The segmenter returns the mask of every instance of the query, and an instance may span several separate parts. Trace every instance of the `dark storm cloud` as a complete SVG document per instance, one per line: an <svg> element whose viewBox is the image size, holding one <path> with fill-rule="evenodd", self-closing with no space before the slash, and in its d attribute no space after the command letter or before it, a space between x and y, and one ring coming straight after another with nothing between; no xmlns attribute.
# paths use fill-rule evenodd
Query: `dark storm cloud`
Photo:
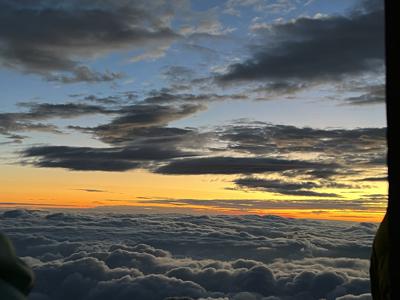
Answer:
<svg viewBox="0 0 400 300"><path fill-rule="evenodd" d="M376 224L289 219L276 216L212 216L124 214L87 213L14 210L3 213L9 217L0 218L2 230L11 238L19 255L34 269L36 277L35 287L30 296L33 299L147 299L161 300L170 299L225 300L303 299L340 299L339 297L364 299L369 296L369 251L376 228Z"/></svg>
<svg viewBox="0 0 400 300"><path fill-rule="evenodd" d="M307 196L324 197L333 197L340 198L339 194L331 193L326 193L314 191L309 189L314 189L320 187L320 185L314 182L309 181L297 182L290 182L279 180L268 179L264 179L252 177L245 177L234 180L234 182L238 187L246 189L255 190L267 191L287 195Z"/></svg>
<svg viewBox="0 0 400 300"><path fill-rule="evenodd" d="M105 1L93 3L83 0L74 0L61 4L48 1L23 2L2 0L0 4L0 40L2 47L0 54L0 63L5 67L19 70L23 72L39 74L48 80L69 83L81 81L93 82L108 81L120 78L122 74L107 71L103 73L93 70L82 64L82 60L89 59L115 51L135 49L152 45L162 45L167 46L179 36L169 27L169 18L173 10L173 6L157 1L145 4L139 1L125 1L121 2Z"/></svg>
<svg viewBox="0 0 400 300"><path fill-rule="evenodd" d="M326 167L335 168L339 166L335 164L329 164L307 161L272 158L254 157L206 157L202 158L195 158L176 160L155 170L156 173L167 174L197 175L204 174L249 174L273 172L280 172L290 170L305 170L322 168Z"/></svg>
<svg viewBox="0 0 400 300"><path fill-rule="evenodd" d="M30 159L30 163L38 167L56 167L74 170L113 171L125 171L140 167L143 162L155 160L160 161L177 157L193 156L193 154L183 152L177 149L169 148L144 147L104 148L78 147L57 146L36 146L23 150L22 154L25 159Z"/></svg>
<svg viewBox="0 0 400 300"><path fill-rule="evenodd" d="M227 83L237 81L246 81L261 80L280 85L307 82L321 82L335 80L340 80L347 76L382 70L384 62L384 26L383 9L382 4L367 9L355 11L347 16L332 16L320 18L300 18L287 23L271 25L267 30L264 45L255 47L253 57L241 63L232 64L229 68L227 73L223 74L217 78L220 83Z"/></svg>

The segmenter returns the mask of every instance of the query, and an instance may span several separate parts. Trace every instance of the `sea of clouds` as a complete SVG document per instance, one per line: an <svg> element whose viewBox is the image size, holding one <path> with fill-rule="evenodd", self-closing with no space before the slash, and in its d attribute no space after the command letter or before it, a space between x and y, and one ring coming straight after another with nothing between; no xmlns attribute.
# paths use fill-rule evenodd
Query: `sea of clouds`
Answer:
<svg viewBox="0 0 400 300"><path fill-rule="evenodd" d="M281 218L277 216L206 216L167 214L121 214L102 212L62 212L31 210L10 210L0 212L0 228L13 242L17 252L34 270L36 277L35 287L28 300L130 299L170 300L213 299L223 300L336 299L340 300L359 299L371 299L369 283L369 259L371 243L377 228L377 224Z"/></svg>

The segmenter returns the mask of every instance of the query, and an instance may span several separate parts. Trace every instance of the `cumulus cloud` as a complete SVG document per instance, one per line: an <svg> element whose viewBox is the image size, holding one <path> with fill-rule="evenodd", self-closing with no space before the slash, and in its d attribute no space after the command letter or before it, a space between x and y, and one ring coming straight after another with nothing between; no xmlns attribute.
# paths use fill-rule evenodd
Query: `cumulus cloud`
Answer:
<svg viewBox="0 0 400 300"><path fill-rule="evenodd" d="M289 219L273 216L231 216L147 215L77 212L63 212L15 210L4 212L0 221L4 232L12 239L18 253L34 270L38 281L29 299L152 299L157 300L172 299L245 300L286 299L369 299L368 260L370 247L376 228L376 224Z"/></svg>

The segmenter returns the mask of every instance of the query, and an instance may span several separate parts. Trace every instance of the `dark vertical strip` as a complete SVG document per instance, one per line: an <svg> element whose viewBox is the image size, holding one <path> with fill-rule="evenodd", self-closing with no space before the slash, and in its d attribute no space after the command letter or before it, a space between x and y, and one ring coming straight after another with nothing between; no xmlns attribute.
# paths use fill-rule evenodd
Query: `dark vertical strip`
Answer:
<svg viewBox="0 0 400 300"><path fill-rule="evenodd" d="M400 58L399 41L400 35L398 29L396 32L396 20L400 20L400 11L398 8L398 1L392 0L385 0L385 4L386 64L386 105L387 123L388 127L387 132L388 154L387 156L388 166L389 193L388 206L388 218L390 245L389 264L392 299L400 300L400 280L400 266L399 262L400 250L400 183L399 162L398 157L400 154L400 133L395 123L399 118L399 112L398 108L400 99Z"/></svg>

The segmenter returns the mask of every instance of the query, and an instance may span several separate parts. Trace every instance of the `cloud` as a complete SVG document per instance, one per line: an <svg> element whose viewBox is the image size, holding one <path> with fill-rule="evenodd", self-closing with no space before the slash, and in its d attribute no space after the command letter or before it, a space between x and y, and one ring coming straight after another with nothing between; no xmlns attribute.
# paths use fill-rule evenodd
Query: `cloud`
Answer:
<svg viewBox="0 0 400 300"><path fill-rule="evenodd" d="M26 131L47 131L55 133L62 133L61 129L52 124L45 124L38 121L65 119L71 119L92 115L102 115L108 118L105 123L92 127L68 125L68 129L88 134L107 145L103 147L86 147L47 145L29 146L22 150L21 164L31 164L38 167L52 167L83 171L124 171L141 168L160 174L219 174L223 175L275 173L281 177L282 182L245 182L241 179L237 182L237 186L248 190L255 189L291 195L325 197L339 197L338 194L320 192L311 188L294 188L290 181L314 182L315 187L346 188L342 180L357 175L356 181L361 181L360 177L369 178L367 168L384 171L386 150L386 128L323 129L238 120L234 125L227 124L204 129L172 127L168 124L194 115L208 108L202 102L228 99L230 95L202 94L198 95L186 94L175 94L162 90L152 92L139 102L135 93L125 92L110 96L75 95L76 101L55 104L43 102L21 102L17 106L25 111L0 114L0 134L17 142L21 142L25 137L18 133ZM335 185L326 181L335 177ZM362 188L360 185L351 188Z"/></svg>
<svg viewBox="0 0 400 300"><path fill-rule="evenodd" d="M291 170L302 170L315 169L327 167L334 168L338 166L334 164L327 165L327 164L308 161L282 159L276 158L250 157L206 157L202 158L191 158L172 161L172 162L155 170L155 172L163 174L184 174L188 175L211 174L251 174L273 172L279 172Z"/></svg>
<svg viewBox="0 0 400 300"><path fill-rule="evenodd" d="M324 197L335 197L340 198L340 195L333 193L326 193L309 190L315 188L320 187L320 185L314 182L309 181L303 182L289 182L280 180L268 179L264 179L252 177L245 177L234 180L234 182L239 188L243 188L252 190L256 190L267 191L287 195L307 196Z"/></svg>
<svg viewBox="0 0 400 300"><path fill-rule="evenodd" d="M358 200L338 199L312 199L271 200L266 199L260 200L244 200L240 199L224 200L208 199L210 200L192 199L160 199L152 200L150 199L138 201L144 205L159 204L166 204L173 207L180 208L184 208L185 205L192 205L213 208L219 208L232 211L243 212L256 212L261 209L265 210L270 209L285 209L283 210L299 209L314 210L315 212L327 210L341 209L342 210L365 211L371 209L383 212L384 210L383 205L388 201L381 196L379 197L375 197L381 200L367 198Z"/></svg>
<svg viewBox="0 0 400 300"><path fill-rule="evenodd" d="M356 295L358 296L352 295L347 295L336 298L338 300L372 300L372 298L370 294L364 294L360 295Z"/></svg>
<svg viewBox="0 0 400 300"><path fill-rule="evenodd" d="M289 219L275 216L214 216L123 214L66 211L62 212L17 210L5 212L9 217L1 219L2 230L12 239L18 253L33 269L36 276L36 284L30 299L152 299L156 300L173 299L209 299L255 300L272 299L341 299L369 299L368 258L373 237L377 228L376 224Z"/></svg>
<svg viewBox="0 0 400 300"><path fill-rule="evenodd" d="M30 120L58 118L70 118L93 114L102 114L114 116L109 123L93 127L68 126L68 128L91 134L113 147L97 147L39 146L27 147L21 153L25 159L24 163L28 162L39 167L58 167L73 170L116 171L124 171L144 167L152 161L163 161L167 159L197 155L197 147L204 138L193 129L183 129L171 127L165 127L168 123L191 115L205 108L202 104L185 104L178 106L169 106L154 104L115 105L111 103L112 107L95 104L77 103L54 104L42 103L21 103L22 107L29 108L29 112L21 113L9 113L0 115L0 119L4 124L3 134L9 134L13 131L24 130L20 122L26 120ZM89 101L96 101L99 99L90 97ZM184 150L185 147L191 151Z"/></svg>
<svg viewBox="0 0 400 300"><path fill-rule="evenodd" d="M87 192L96 193L101 193L108 192L107 190L95 189L91 188L88 188L84 189L75 189L78 190Z"/></svg>
<svg viewBox="0 0 400 300"><path fill-rule="evenodd" d="M160 149L152 147L97 148L85 147L53 146L36 146L24 149L22 153L25 158L30 158L32 164L38 167L55 167L81 171L85 170L100 171L125 171L142 167L143 161L160 160L164 160L177 157L191 156L195 154L185 153L176 149Z"/></svg>
<svg viewBox="0 0 400 300"><path fill-rule="evenodd" d="M47 103L22 102L17 105L29 111L25 112L20 112L0 113L0 134L19 140L25 139L23 136L15 135L14 132L35 131L40 131L58 133L62 133L55 125L39 123L37 121L61 118L74 118L86 115L105 114L111 114L116 113L116 111L97 105L89 105L81 103L63 103L59 104Z"/></svg>
<svg viewBox="0 0 400 300"><path fill-rule="evenodd" d="M172 127L167 127L168 123L191 116L207 108L201 104L183 104L179 106L171 105L171 106L156 104L134 104L136 105L124 106L118 109L118 115L108 123L93 127L89 127L69 126L69 128L92 134L98 139L106 143L116 145L127 144L148 147L175 147L179 141L183 142L184 138L190 139L190 137L200 136L195 129L188 129Z"/></svg>
<svg viewBox="0 0 400 300"><path fill-rule="evenodd" d="M244 94L239 93L235 94L229 94L201 93L197 94L185 93L175 93L168 89L163 89L158 91L152 91L148 97L144 99L144 103L155 104L167 104L182 103L203 104L211 102L221 101L236 100L245 100L249 98Z"/></svg>
<svg viewBox="0 0 400 300"><path fill-rule="evenodd" d="M167 124L172 121L187 117L205 109L204 105L196 104L187 104L179 106L168 106L153 104L137 104L135 105L122 107L119 112L121 114L115 118L108 124L99 126L94 129L99 135L101 132L126 131L132 129L143 127L162 126Z"/></svg>
<svg viewBox="0 0 400 300"><path fill-rule="evenodd" d="M322 18L312 18L302 17L286 23L272 24L266 29L262 29L257 32L265 35L264 43L255 47L254 52L250 58L242 62L230 65L227 72L216 78L221 83L228 83L240 81L251 81L258 80L269 83L271 89L275 86L287 85L291 86L304 83L319 83L333 81L339 81L349 76L354 76L370 72L381 72L384 64L384 27L383 6L380 1L378 5L366 7L367 1L361 9L355 10L346 16L335 15Z"/></svg>
<svg viewBox="0 0 400 300"><path fill-rule="evenodd" d="M267 2L260 0L248 0L244 1L236 0L229 0L225 3L223 12L227 14L235 16L240 17L241 13L240 12L241 7L248 7L258 12L262 12L270 14L278 14L280 15L285 14L293 10L298 5L290 1L273 1Z"/></svg>
<svg viewBox="0 0 400 300"><path fill-rule="evenodd" d="M144 131L151 131L164 130L164 135L168 131L178 133L187 133L189 130L179 129L169 129L162 127L173 121L190 116L207 108L202 104L190 103L178 105L166 105L143 103L132 104L128 105L136 97L130 92L119 95L107 97L97 97L93 95L86 96L79 102L69 102L56 104L50 103L20 102L17 106L28 110L25 112L20 112L0 113L0 134L10 137L18 138L13 132L30 131L48 131L57 133L61 133L55 125L38 123L37 121L44 120L66 118L76 118L87 115L109 115L114 118L108 123L93 128L89 127L83 127L70 125L68 128L94 134L99 138L107 143L112 143L125 139L130 140L134 135L135 130L139 135ZM87 101L101 103L99 104L88 104ZM23 139L22 135L19 139Z"/></svg>
<svg viewBox="0 0 400 300"><path fill-rule="evenodd" d="M117 94L106 96L99 96L91 94L89 95L84 96L83 100L85 101L92 102L96 102L103 105L115 105L127 103L133 101L137 99L137 94L136 96L135 92L128 91L128 92L117 93ZM79 97L83 95L81 95L71 95L71 97Z"/></svg>
<svg viewBox="0 0 400 300"><path fill-rule="evenodd" d="M94 114L109 114L116 113L116 111L107 108L103 106L97 105L90 105L82 103L72 103L74 102L56 104L50 103L20 102L17 106L24 108L28 108L28 112L22 113L15 113L14 115L20 119L35 120L55 118L75 118L79 116Z"/></svg>
<svg viewBox="0 0 400 300"><path fill-rule="evenodd" d="M314 188L364 188L356 185L349 186L343 182L348 178L360 182L362 176L366 178L373 177L367 170L375 170L381 174L385 169L386 144L385 140L386 128L323 129L272 124L261 122L238 122L234 125L223 125L209 129L181 128L168 126L169 123L192 115L204 109L202 104L185 104L169 106L159 104L107 105L69 104L51 105L45 104L23 104L31 109L29 113L20 113L19 118L50 118L57 115L64 118L87 114L103 114L112 116L109 122L94 127L68 126L68 128L86 133L107 144L107 147L37 146L31 146L22 151L23 163L30 163L39 167L59 167L74 170L85 170L122 171L139 168L143 168L159 174L219 174L223 175L236 174L251 174L274 173L280 176L281 183L275 182L251 182L238 181L238 187L278 192L285 194L324 197L340 197L333 193L322 193L312 188L295 189L291 182L313 182ZM6 116L16 116L14 112ZM328 181L335 177L335 182Z"/></svg>
<svg viewBox="0 0 400 300"><path fill-rule="evenodd" d="M70 83L85 82L91 83L102 82L106 82L113 81L119 79L124 78L124 73L105 71L107 72L102 73L90 70L87 66L79 66L71 70L72 75L68 76L55 74L50 74L46 76L46 80L60 82L66 84Z"/></svg>
<svg viewBox="0 0 400 300"><path fill-rule="evenodd" d="M376 165L376 160L382 160L384 165L386 150L386 128L380 128L330 129L322 129L306 127L298 127L287 125L272 124L260 122L253 122L222 127L218 132L220 139L228 141L228 148L235 151L240 152L259 155L265 153L272 153L278 155L298 153L311 154L318 155L319 159L323 159L355 165ZM321 167L317 172L322 172L325 168Z"/></svg>
<svg viewBox="0 0 400 300"><path fill-rule="evenodd" d="M360 181L365 181L378 182L382 181L383 182L387 182L388 180L387 176L383 176L379 177L367 177L359 179L357 180Z"/></svg>
<svg viewBox="0 0 400 300"><path fill-rule="evenodd" d="M107 71L103 73L91 70L88 66L84 65L85 61L117 51L124 51L157 45L167 47L179 36L170 28L170 7L160 1L155 1L148 5L135 1L126 1L119 3L111 1L102 1L94 4L81 0L75 0L61 5L52 3L48 1L39 1L31 3L14 2L3 0L0 3L0 14L1 24L0 41L3 46L0 55L0 62L2 66L23 72L37 74L48 80L69 83L82 81L91 82L111 81L120 78L122 74Z"/></svg>
<svg viewBox="0 0 400 300"><path fill-rule="evenodd" d="M365 93L364 93L358 96L349 97L345 99L345 104L358 106L362 105L379 104L385 103L386 98L385 89L385 85L372 85L365 87Z"/></svg>

